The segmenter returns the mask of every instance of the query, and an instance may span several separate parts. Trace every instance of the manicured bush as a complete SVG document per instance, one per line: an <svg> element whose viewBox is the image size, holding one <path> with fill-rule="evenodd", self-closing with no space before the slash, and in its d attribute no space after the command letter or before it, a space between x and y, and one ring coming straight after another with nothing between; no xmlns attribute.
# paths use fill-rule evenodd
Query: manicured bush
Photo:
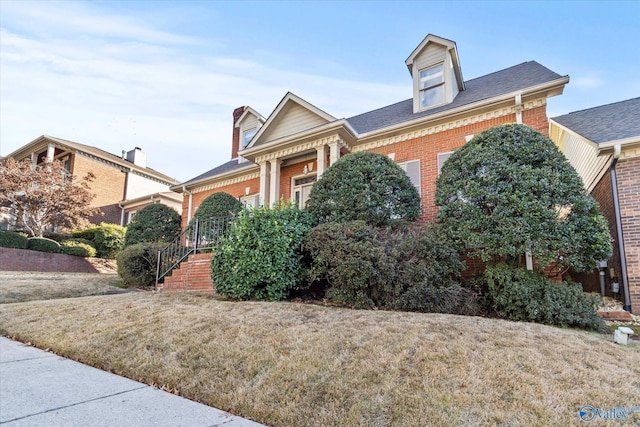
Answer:
<svg viewBox="0 0 640 427"><path fill-rule="evenodd" d="M28 245L28 239L25 234L21 233L14 232L8 231L0 231L0 247L10 248L27 249Z"/></svg>
<svg viewBox="0 0 640 427"><path fill-rule="evenodd" d="M45 238L33 237L28 239L28 249L42 252L57 253L61 252L60 244L53 240Z"/></svg>
<svg viewBox="0 0 640 427"><path fill-rule="evenodd" d="M234 221L229 231L219 239L214 248L214 255L211 262L212 278L217 292L228 297L242 299L280 300L287 297L291 291L306 284L308 271L303 262L302 244L313 224L312 215L291 205L282 204L270 209L265 207L242 211Z"/></svg>
<svg viewBox="0 0 640 427"><path fill-rule="evenodd" d="M96 248L98 257L103 258L111 259L115 258L117 253L121 250L124 245L124 239L126 231L126 228L115 224L108 224L103 222L98 226L95 225L83 230L74 231L72 235L76 238L83 238L91 241Z"/></svg>
<svg viewBox="0 0 640 427"><path fill-rule="evenodd" d="M128 246L121 251L117 257L117 266L119 275L127 285L140 288L146 288L155 284L157 264L157 252L164 247L165 243L146 242Z"/></svg>
<svg viewBox="0 0 640 427"><path fill-rule="evenodd" d="M145 242L171 242L180 234L181 226L181 216L172 208L163 204L158 203L149 205L138 211L127 227L125 235L124 246Z"/></svg>
<svg viewBox="0 0 640 427"><path fill-rule="evenodd" d="M53 240L57 241L58 243L62 243L62 242L71 238L72 236L69 234L57 233L51 232L49 233L45 233L44 232L43 237Z"/></svg>
<svg viewBox="0 0 640 427"><path fill-rule="evenodd" d="M343 157L330 167L314 185L310 193L306 208L322 223L361 220L372 226L392 226L404 224L415 220L420 214L421 205L419 193L405 172L393 161L386 156L368 152L359 152Z"/></svg>
<svg viewBox="0 0 640 427"><path fill-rule="evenodd" d="M84 257L95 257L97 252L95 248L89 243L84 239L69 239L60 243L61 251L63 253L69 255Z"/></svg>
<svg viewBox="0 0 640 427"><path fill-rule="evenodd" d="M612 247L607 222L591 195L586 191L579 175L552 141L542 134L524 125L510 124L492 128L479 134L453 154L444 164L436 183L436 203L439 207L438 221L459 250L467 250L472 257L477 257L486 262L496 259L516 260L530 252L540 267L553 266L557 272L572 268L577 271L593 271L598 261L611 257Z"/></svg>
<svg viewBox="0 0 640 427"><path fill-rule="evenodd" d="M500 316L511 320L535 322L559 326L565 326L596 330L603 330L604 324L602 320L597 314L600 298L583 292L582 288L579 284L563 282L555 283L542 273L529 271L518 265L497 264L492 266L488 266L484 276L493 307Z"/></svg>
<svg viewBox="0 0 640 427"><path fill-rule="evenodd" d="M242 212L244 205L237 199L228 193L220 192L212 194L203 200L194 213L194 218L206 219L233 216L237 215L241 210Z"/></svg>

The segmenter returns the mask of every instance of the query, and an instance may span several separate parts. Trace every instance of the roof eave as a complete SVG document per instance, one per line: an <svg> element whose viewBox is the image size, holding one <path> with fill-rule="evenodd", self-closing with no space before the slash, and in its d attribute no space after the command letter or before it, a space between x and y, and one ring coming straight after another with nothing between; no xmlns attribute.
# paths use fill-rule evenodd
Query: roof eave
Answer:
<svg viewBox="0 0 640 427"><path fill-rule="evenodd" d="M186 189L194 188L217 181L217 180L230 178L236 175L241 175L246 172L253 168L258 168L259 166L254 163L248 163L246 167L244 167L223 173L208 177L205 177L195 181L191 181L174 185L170 187L170 190L174 192L181 193Z"/></svg>

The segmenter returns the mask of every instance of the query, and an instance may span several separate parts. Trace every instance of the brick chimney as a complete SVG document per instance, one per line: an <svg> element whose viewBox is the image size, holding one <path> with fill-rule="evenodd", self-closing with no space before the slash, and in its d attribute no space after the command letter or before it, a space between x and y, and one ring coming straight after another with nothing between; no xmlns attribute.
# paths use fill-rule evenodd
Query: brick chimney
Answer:
<svg viewBox="0 0 640 427"><path fill-rule="evenodd" d="M238 120L247 107L243 106L234 109L233 114L233 119L232 154L232 159L238 157L238 152L240 144L240 129L235 126Z"/></svg>

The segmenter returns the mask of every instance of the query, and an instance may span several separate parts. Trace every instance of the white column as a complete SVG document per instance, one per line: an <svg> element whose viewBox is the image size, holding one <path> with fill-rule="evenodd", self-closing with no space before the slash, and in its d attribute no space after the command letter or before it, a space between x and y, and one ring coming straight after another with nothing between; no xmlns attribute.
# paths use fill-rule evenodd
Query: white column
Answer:
<svg viewBox="0 0 640 427"><path fill-rule="evenodd" d="M280 168L282 161L278 159L276 159L270 162L270 171L269 200L270 206L275 206L279 201L279 195L280 173Z"/></svg>
<svg viewBox="0 0 640 427"><path fill-rule="evenodd" d="M260 164L260 183L259 196L261 205L267 207L269 206L269 179L270 167L269 162L265 162Z"/></svg>
<svg viewBox="0 0 640 427"><path fill-rule="evenodd" d="M52 162L54 158L55 150L55 148L53 144L49 144L47 150L47 157L46 161L48 162Z"/></svg>
<svg viewBox="0 0 640 427"><path fill-rule="evenodd" d="M324 145L322 146L317 148L317 180L318 178L319 180L326 168L326 146Z"/></svg>
<svg viewBox="0 0 640 427"><path fill-rule="evenodd" d="M329 143L330 155L330 165L333 165L340 157L340 146L339 142L335 142Z"/></svg>

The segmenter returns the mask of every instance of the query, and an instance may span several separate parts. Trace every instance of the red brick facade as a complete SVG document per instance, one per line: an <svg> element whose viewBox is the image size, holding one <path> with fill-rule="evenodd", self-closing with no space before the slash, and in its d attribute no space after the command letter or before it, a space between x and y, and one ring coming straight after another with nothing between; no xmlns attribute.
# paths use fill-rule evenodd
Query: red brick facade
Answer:
<svg viewBox="0 0 640 427"><path fill-rule="evenodd" d="M121 219L121 209L117 204L124 199L124 194L126 174L119 168L90 158L79 155L73 155L72 174L79 179L87 175L88 171L92 173L97 177L94 181L90 183L90 191L96 195L91 204L91 206L98 208L100 212L89 220L96 225L102 222L119 224Z"/></svg>
<svg viewBox="0 0 640 427"><path fill-rule="evenodd" d="M619 200L621 221L626 257L627 271L632 312L636 313L640 313L640 157L619 160L615 167L617 176L618 196Z"/></svg>

